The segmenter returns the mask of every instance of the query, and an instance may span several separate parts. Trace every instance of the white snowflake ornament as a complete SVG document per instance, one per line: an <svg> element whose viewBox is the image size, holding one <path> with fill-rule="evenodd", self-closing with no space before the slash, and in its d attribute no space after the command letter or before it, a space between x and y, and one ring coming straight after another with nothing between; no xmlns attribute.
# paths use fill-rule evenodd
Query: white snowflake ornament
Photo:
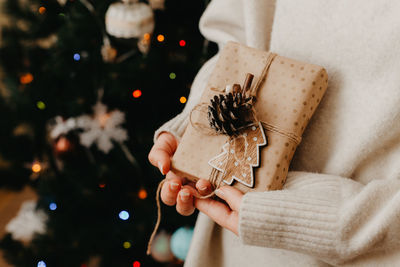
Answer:
<svg viewBox="0 0 400 267"><path fill-rule="evenodd" d="M14 240L27 241L27 242L31 241L35 233L44 234L46 230L46 222L48 218L44 211L40 210L36 210L36 201L32 200L24 202L21 207L16 217L13 218L6 226L6 231L11 234Z"/></svg>
<svg viewBox="0 0 400 267"><path fill-rule="evenodd" d="M58 115L55 119L55 124L52 128L51 126L50 136L52 139L56 139L58 137L63 134L67 134L70 131L76 128L77 124L76 123L76 119L74 118L70 118L66 120L59 116Z"/></svg>
<svg viewBox="0 0 400 267"><path fill-rule="evenodd" d="M127 131L120 126L125 120L125 115L122 111L116 110L111 112L107 112L107 108L103 103L98 102L93 108L94 113L93 116L85 115L81 116L77 118L77 126L85 131L80 134L80 142L83 146L90 147L94 143L97 145L98 149L104 152L104 153L108 153L113 147L113 140L119 143L125 142L128 138Z"/></svg>

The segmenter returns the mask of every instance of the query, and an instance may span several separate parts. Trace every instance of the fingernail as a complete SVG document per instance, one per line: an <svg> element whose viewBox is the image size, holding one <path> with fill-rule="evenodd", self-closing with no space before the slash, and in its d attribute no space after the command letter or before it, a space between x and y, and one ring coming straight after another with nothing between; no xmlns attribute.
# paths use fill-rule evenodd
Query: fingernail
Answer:
<svg viewBox="0 0 400 267"><path fill-rule="evenodd" d="M198 189L202 192L206 192L208 189L208 187L206 186L203 187Z"/></svg>
<svg viewBox="0 0 400 267"><path fill-rule="evenodd" d="M219 196L224 196L224 192L220 189L216 189L218 190L215 190L215 193Z"/></svg>
<svg viewBox="0 0 400 267"><path fill-rule="evenodd" d="M172 191L176 191L178 189L179 185L178 183L172 182L170 184L170 188Z"/></svg>
<svg viewBox="0 0 400 267"><path fill-rule="evenodd" d="M163 166L161 162L159 162L158 165L159 169L163 176L164 175L165 175L163 168Z"/></svg>
<svg viewBox="0 0 400 267"><path fill-rule="evenodd" d="M187 202L189 200L190 194L188 192L182 191L178 194L180 194L180 197L183 202Z"/></svg>

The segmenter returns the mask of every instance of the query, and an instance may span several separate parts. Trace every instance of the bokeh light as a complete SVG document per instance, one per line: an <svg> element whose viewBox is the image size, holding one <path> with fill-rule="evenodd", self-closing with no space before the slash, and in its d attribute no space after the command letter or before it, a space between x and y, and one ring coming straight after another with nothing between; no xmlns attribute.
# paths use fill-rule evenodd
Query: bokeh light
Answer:
<svg viewBox="0 0 400 267"><path fill-rule="evenodd" d="M39 261L37 265L37 267L46 267L46 265L44 261Z"/></svg>
<svg viewBox="0 0 400 267"><path fill-rule="evenodd" d="M42 6L41 6L38 11L39 11L40 14L44 14L46 12L46 8Z"/></svg>
<svg viewBox="0 0 400 267"><path fill-rule="evenodd" d="M53 202L49 204L49 209L53 211L57 209L57 204Z"/></svg>
<svg viewBox="0 0 400 267"><path fill-rule="evenodd" d="M20 83L23 84L28 84L32 82L34 78L32 74L31 73L27 73L20 76Z"/></svg>
<svg viewBox="0 0 400 267"><path fill-rule="evenodd" d="M75 61L79 61L81 58L80 54L79 53L75 53L73 56L73 57Z"/></svg>
<svg viewBox="0 0 400 267"><path fill-rule="evenodd" d="M134 261L133 263L133 267L140 267L141 265L139 261Z"/></svg>
<svg viewBox="0 0 400 267"><path fill-rule="evenodd" d="M151 36L149 33L145 33L143 36L143 38L145 41L149 41Z"/></svg>
<svg viewBox="0 0 400 267"><path fill-rule="evenodd" d="M131 243L129 241L125 241L123 244L123 246L125 249L129 249L131 247Z"/></svg>
<svg viewBox="0 0 400 267"><path fill-rule="evenodd" d="M181 98L180 96L180 103L182 103L182 104L186 103L187 100L186 97L182 96Z"/></svg>
<svg viewBox="0 0 400 267"><path fill-rule="evenodd" d="M186 46L186 41L184 40L180 40L179 43L180 46L182 47Z"/></svg>
<svg viewBox="0 0 400 267"><path fill-rule="evenodd" d="M157 37L157 39L159 42L163 42L165 40L165 36L161 34L160 33Z"/></svg>
<svg viewBox="0 0 400 267"><path fill-rule="evenodd" d="M128 212L124 210L119 213L119 218L122 220L128 220L130 216Z"/></svg>
<svg viewBox="0 0 400 267"><path fill-rule="evenodd" d="M41 163L34 163L32 166L32 170L34 173L38 173L40 172L42 168L40 164Z"/></svg>
<svg viewBox="0 0 400 267"><path fill-rule="evenodd" d="M172 71L169 75L169 78L173 80L176 78L176 74L173 72Z"/></svg>
<svg viewBox="0 0 400 267"><path fill-rule="evenodd" d="M44 110L46 107L45 103L42 101L38 101L36 104L37 108L41 110Z"/></svg>
<svg viewBox="0 0 400 267"><path fill-rule="evenodd" d="M134 90L132 94L134 98L139 98L142 94L141 90L137 89L135 90Z"/></svg>
<svg viewBox="0 0 400 267"><path fill-rule="evenodd" d="M146 190L142 188L138 193L138 197L141 199L143 199L147 198L147 191Z"/></svg>

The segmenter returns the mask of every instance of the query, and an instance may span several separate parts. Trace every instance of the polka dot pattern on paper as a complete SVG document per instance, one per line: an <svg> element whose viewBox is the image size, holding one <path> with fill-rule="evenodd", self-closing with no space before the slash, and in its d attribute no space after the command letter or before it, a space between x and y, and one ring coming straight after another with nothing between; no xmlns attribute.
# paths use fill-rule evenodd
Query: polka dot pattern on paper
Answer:
<svg viewBox="0 0 400 267"><path fill-rule="evenodd" d="M322 67L301 62L278 55L273 61L267 74L266 78L258 92L255 107L259 119L263 121L300 136L302 135L313 114L317 109L327 87L327 73ZM268 53L229 42L221 52L219 59L212 74L209 79L207 87L202 96L201 102L208 103L213 96L224 92L225 86L237 83L242 84L247 73L254 73L253 87L257 82L267 61ZM297 146L292 140L280 134L269 130L264 130L268 140L268 145L260 150L261 164L255 171L255 187L251 189L236 182L232 185L245 192L251 190L260 191L281 189L285 182L290 163ZM189 125L173 158L173 167L180 173L185 173L189 176L207 178L211 172L211 168L208 164L208 160L221 152L221 148L228 139L223 136L205 136Z"/></svg>

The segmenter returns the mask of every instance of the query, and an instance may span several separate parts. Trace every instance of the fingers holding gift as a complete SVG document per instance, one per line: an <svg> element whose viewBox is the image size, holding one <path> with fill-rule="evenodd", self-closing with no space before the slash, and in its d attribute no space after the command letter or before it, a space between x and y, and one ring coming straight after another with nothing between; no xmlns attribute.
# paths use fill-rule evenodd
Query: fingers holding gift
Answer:
<svg viewBox="0 0 400 267"><path fill-rule="evenodd" d="M200 195L204 196L210 194L212 191L212 186L210 182L208 180L204 179L199 179L196 183L195 188L196 186L196 188L200 194Z"/></svg>
<svg viewBox="0 0 400 267"><path fill-rule="evenodd" d="M194 191L192 190L196 190L193 187L186 185L180 191L177 197L176 202L176 209L178 213L182 215L187 216L192 215L195 210L193 199Z"/></svg>
<svg viewBox="0 0 400 267"><path fill-rule="evenodd" d="M172 206L176 204L176 202L177 196L182 187L184 183L184 178L182 178L176 175L172 172L168 172L166 179L168 180L163 184L161 191L161 199L163 203L169 206Z"/></svg>

